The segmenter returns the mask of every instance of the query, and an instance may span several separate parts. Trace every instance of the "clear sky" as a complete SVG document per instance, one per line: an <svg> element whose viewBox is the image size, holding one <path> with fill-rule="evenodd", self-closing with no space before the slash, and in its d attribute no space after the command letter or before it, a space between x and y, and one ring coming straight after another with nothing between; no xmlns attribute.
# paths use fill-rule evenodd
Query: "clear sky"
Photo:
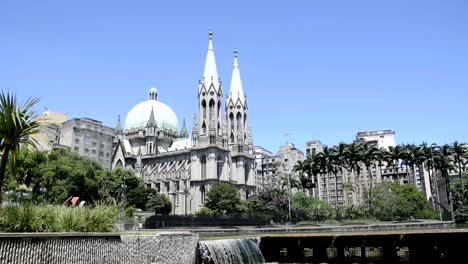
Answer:
<svg viewBox="0 0 468 264"><path fill-rule="evenodd" d="M224 94L229 92L234 47L239 50L239 64L244 88L248 97L250 125L253 129L254 143L275 151L287 138L282 133L291 132L287 139L303 150L306 140L318 139L327 144L336 144L341 141L350 142L360 130L395 129L397 143L449 143L455 140L468 141L468 1L464 0L320 1L155 1L103 1L24 1L2 0L0 4L0 89L15 92L21 100L31 97L41 97L38 111L51 110L68 113L69 117L90 117L114 127L119 113L123 119L133 106L147 98L148 89L154 86L159 90L160 101L169 105L177 115L180 123L186 117L191 131L192 116L197 110L197 83L202 77L210 28L214 31L214 45L219 75L224 84Z"/></svg>

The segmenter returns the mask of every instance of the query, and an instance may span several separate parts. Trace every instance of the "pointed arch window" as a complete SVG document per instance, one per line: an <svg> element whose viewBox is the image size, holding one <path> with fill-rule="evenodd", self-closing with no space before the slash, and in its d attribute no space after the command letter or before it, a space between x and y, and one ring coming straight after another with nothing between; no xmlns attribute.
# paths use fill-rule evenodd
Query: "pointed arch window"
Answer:
<svg viewBox="0 0 468 264"><path fill-rule="evenodd" d="M249 179L249 173L250 171L249 166L250 165L246 164L244 166L245 174L244 172L245 180L245 184L247 184Z"/></svg>
<svg viewBox="0 0 468 264"><path fill-rule="evenodd" d="M233 113L230 113L229 116L230 126L231 130L234 130L234 117Z"/></svg>
<svg viewBox="0 0 468 264"><path fill-rule="evenodd" d="M205 134L206 134L206 125L204 121L203 120L202 129L202 133Z"/></svg>
<svg viewBox="0 0 468 264"><path fill-rule="evenodd" d="M221 102L222 101L218 100L218 111L217 115L218 119L220 119L221 111Z"/></svg>
<svg viewBox="0 0 468 264"><path fill-rule="evenodd" d="M221 178L223 167L223 163L224 163L221 155L219 155L217 161L217 176L218 182Z"/></svg>
<svg viewBox="0 0 468 264"><path fill-rule="evenodd" d="M206 119L206 101L204 100L202 100L201 107L202 105L202 110L203 118Z"/></svg>
<svg viewBox="0 0 468 264"><path fill-rule="evenodd" d="M210 121L215 118L214 112L215 106L215 102L212 98L209 103L209 112L210 116L209 117L209 121Z"/></svg>
<svg viewBox="0 0 468 264"><path fill-rule="evenodd" d="M205 190L205 186L201 186L200 189L200 193L201 199L200 199L202 204L206 203L205 202L205 195L206 191Z"/></svg>
<svg viewBox="0 0 468 264"><path fill-rule="evenodd" d="M240 131L242 128L242 114L238 112L236 117L237 121L237 131Z"/></svg>
<svg viewBox="0 0 468 264"><path fill-rule="evenodd" d="M206 169L207 163L206 165L207 159L206 161L206 156L203 156L201 159L201 179L204 180L206 179L207 167Z"/></svg>
<svg viewBox="0 0 468 264"><path fill-rule="evenodd" d="M234 136L232 132L231 131L230 139L230 143L234 143Z"/></svg>

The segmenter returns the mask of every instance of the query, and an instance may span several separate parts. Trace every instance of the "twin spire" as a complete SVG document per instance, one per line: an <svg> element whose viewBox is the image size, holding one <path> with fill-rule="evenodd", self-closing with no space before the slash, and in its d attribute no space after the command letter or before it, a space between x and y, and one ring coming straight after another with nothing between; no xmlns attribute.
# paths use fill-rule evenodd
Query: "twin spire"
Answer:
<svg viewBox="0 0 468 264"><path fill-rule="evenodd" d="M229 96L232 100L234 104L236 103L239 98L243 104L244 103L245 95L244 97L244 92L241 80L237 57L238 55L237 49L235 49L234 52L234 60L232 76L230 90Z"/></svg>
<svg viewBox="0 0 468 264"><path fill-rule="evenodd" d="M219 83L218 73L217 70L214 51L212 40L213 36L213 32L209 32L209 42L208 49L205 66L203 77L203 80L208 87L212 84L212 82L215 87L218 87Z"/></svg>
<svg viewBox="0 0 468 264"><path fill-rule="evenodd" d="M214 52L213 43L213 32L209 32L209 41L207 54L203 78L205 85L209 87L212 82L215 87L219 87L219 81ZM239 97L244 104L245 100L245 96L240 76L240 74L238 63L238 53L237 49L234 49L234 60L233 69L229 97L232 98L234 105Z"/></svg>

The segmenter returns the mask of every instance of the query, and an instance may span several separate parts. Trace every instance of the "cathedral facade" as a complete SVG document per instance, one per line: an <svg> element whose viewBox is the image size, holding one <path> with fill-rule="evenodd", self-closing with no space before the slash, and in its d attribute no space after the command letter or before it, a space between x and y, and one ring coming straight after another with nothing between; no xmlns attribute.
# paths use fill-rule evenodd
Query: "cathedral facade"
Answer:
<svg viewBox="0 0 468 264"><path fill-rule="evenodd" d="M248 107L241 80L237 58L237 50L234 51L234 59L233 70L229 93L224 97L221 81L218 76L212 38L214 34L210 33L208 49L203 77L198 86L198 113L194 116L191 136L187 130L185 120L180 131L176 115L170 107L159 101L158 91L154 88L150 89L147 100L136 105L129 112L125 120L125 126L122 130L120 116L117 124L112 161L112 168L123 167L133 170L137 176L143 179L147 187L152 188L168 196L172 204L172 214L181 215L193 214L204 205L207 193L214 184L221 182L230 182L238 187L242 198L247 198L255 192L255 161L253 155L252 132L248 125Z"/></svg>

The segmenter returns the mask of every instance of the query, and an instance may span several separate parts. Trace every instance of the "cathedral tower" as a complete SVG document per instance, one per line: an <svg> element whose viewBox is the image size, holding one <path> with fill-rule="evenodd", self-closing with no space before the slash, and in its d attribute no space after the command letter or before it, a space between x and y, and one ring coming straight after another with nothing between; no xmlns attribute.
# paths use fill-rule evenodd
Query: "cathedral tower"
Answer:
<svg viewBox="0 0 468 264"><path fill-rule="evenodd" d="M248 151L242 147L245 145L251 145L251 132L248 125L248 108L246 96L245 96L241 80L238 62L238 53L236 48L234 51L234 60L230 91L226 101L227 129L228 143L232 151L233 150L241 151Z"/></svg>
<svg viewBox="0 0 468 264"><path fill-rule="evenodd" d="M222 128L223 124L222 111L222 100L223 95L221 82L218 77L214 51L212 41L213 37L213 33L209 32L209 42L203 78L199 83L198 92L199 109L198 114L198 129L199 141L198 139L199 146L202 146L210 144L214 144L222 146Z"/></svg>

